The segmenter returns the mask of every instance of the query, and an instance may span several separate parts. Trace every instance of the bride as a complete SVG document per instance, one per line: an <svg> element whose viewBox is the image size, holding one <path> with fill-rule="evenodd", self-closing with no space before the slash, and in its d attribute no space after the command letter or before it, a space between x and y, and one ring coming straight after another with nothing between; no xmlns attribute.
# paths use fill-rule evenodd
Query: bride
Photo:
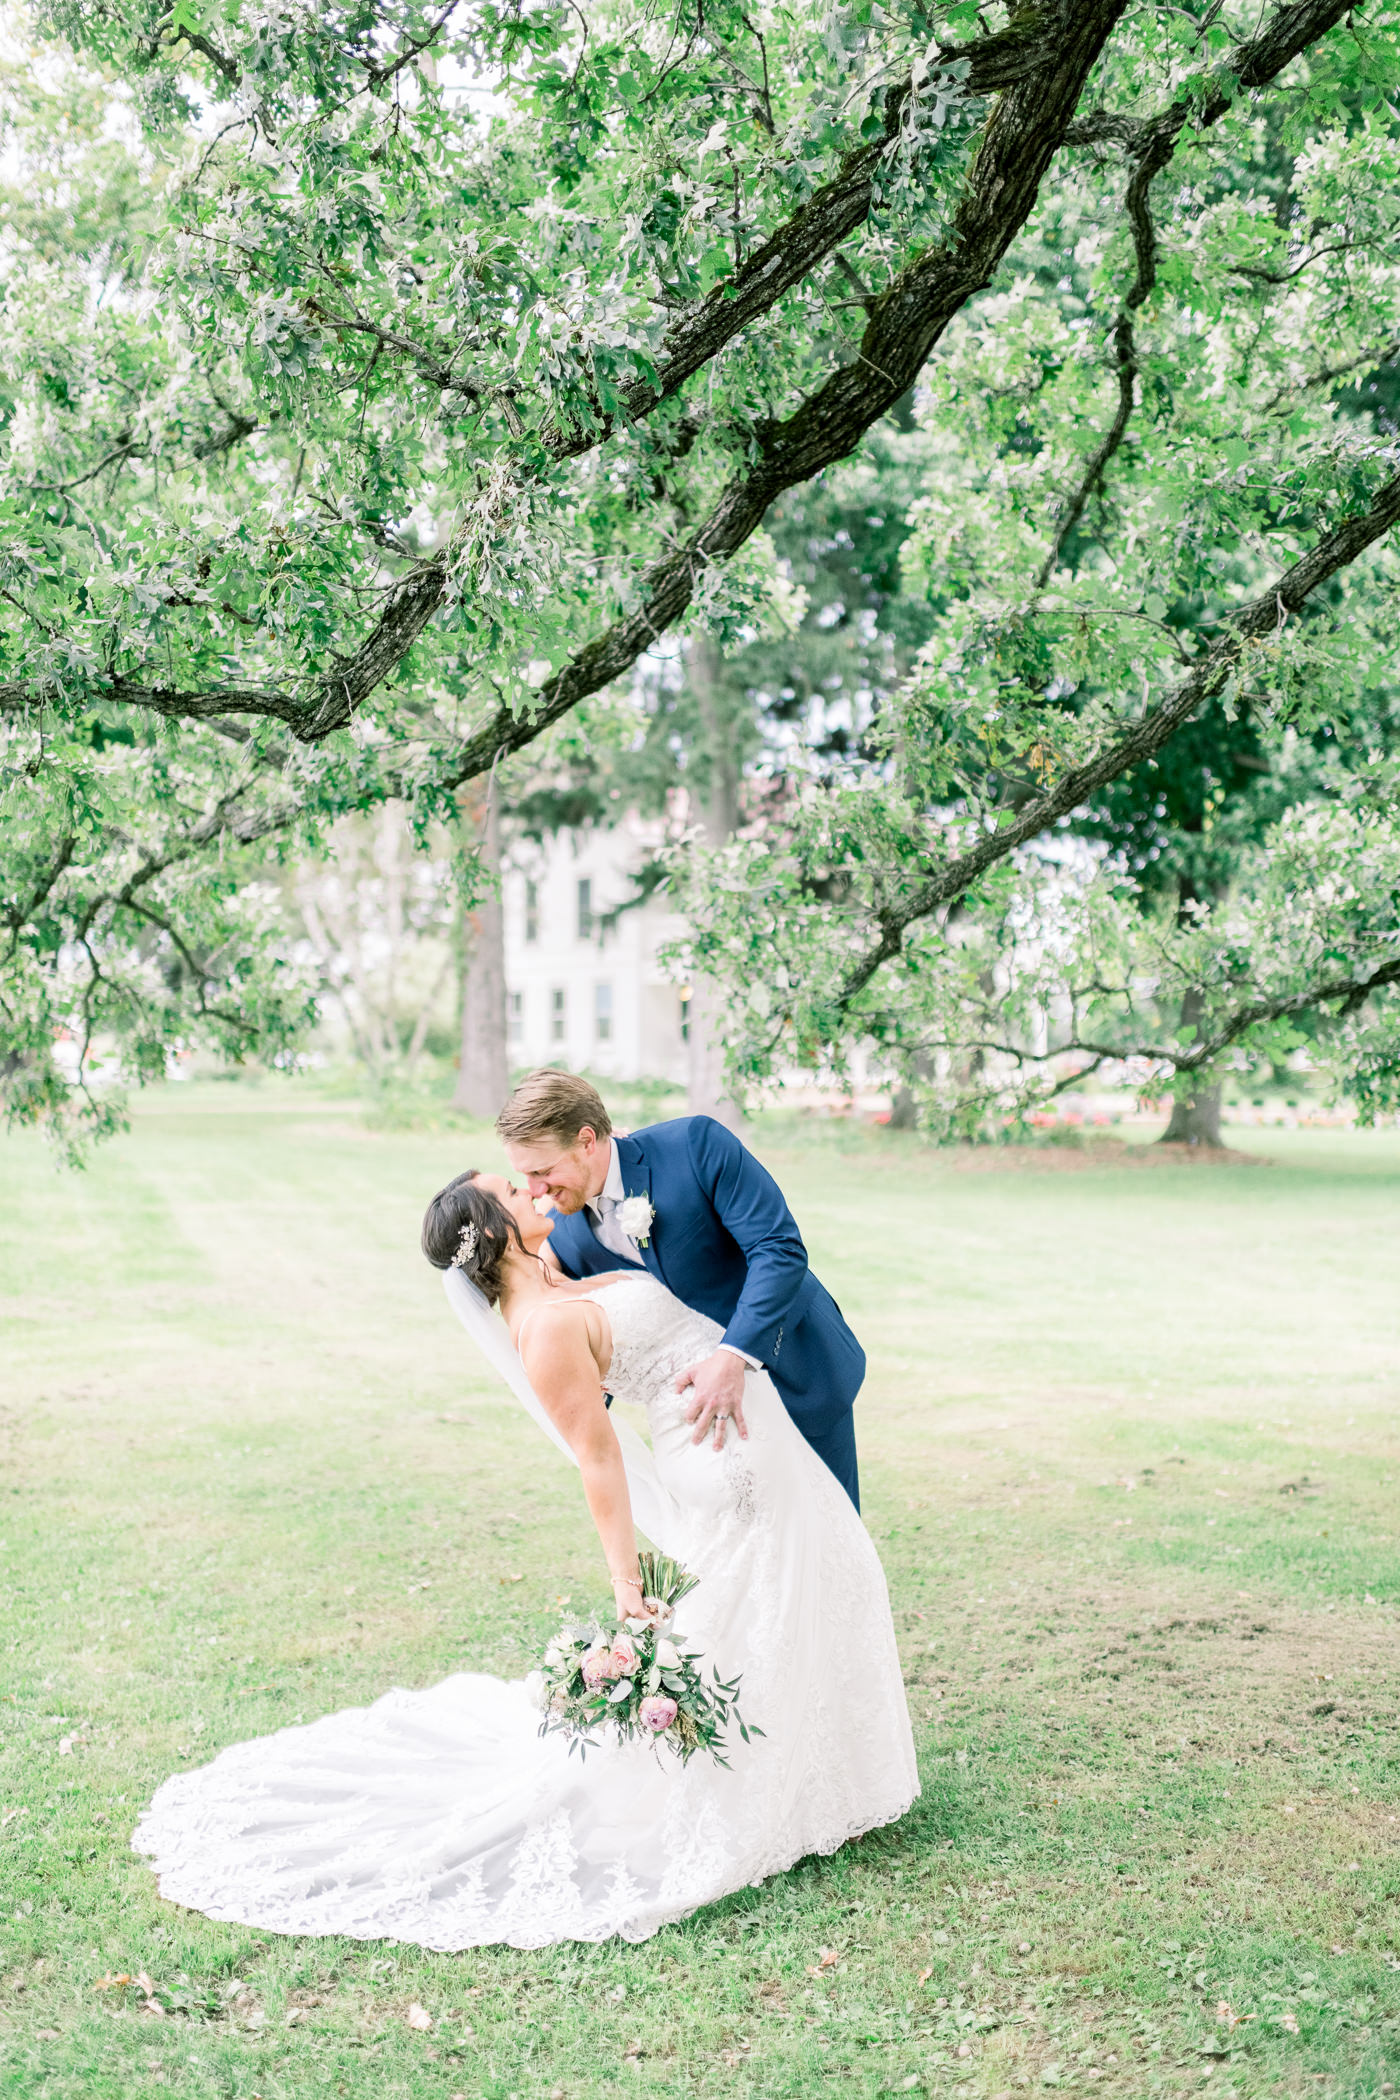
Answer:
<svg viewBox="0 0 1400 2100"><path fill-rule="evenodd" d="M424 1252L438 1268L462 1274L502 1314L551 1429L575 1455L621 1616L643 1616L632 1502L643 1508L656 1545L700 1579L678 1612L685 1645L740 1685L744 1718L764 1735L728 1744L729 1770L700 1753L684 1765L660 1747L608 1741L579 1759L557 1733L541 1737L536 1685L463 1672L425 1691L392 1690L373 1704L226 1749L207 1767L173 1776L159 1788L132 1841L152 1858L163 1896L213 1917L285 1933L395 1939L445 1951L496 1943L532 1948L564 1940L642 1939L699 1907L902 1815L920 1791L884 1577L872 1542L845 1492L803 1439L764 1372L746 1374L745 1435L695 1442L676 1379L721 1333L641 1269L573 1283L542 1256L553 1223L503 1177L465 1173L432 1199L423 1225ZM612 1401L644 1416L651 1449L611 1419Z"/></svg>

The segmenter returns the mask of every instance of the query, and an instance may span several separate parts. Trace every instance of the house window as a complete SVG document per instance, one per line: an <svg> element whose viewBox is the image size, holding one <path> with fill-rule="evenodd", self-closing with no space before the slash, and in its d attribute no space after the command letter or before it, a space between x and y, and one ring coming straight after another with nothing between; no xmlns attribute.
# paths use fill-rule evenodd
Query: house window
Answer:
<svg viewBox="0 0 1400 2100"><path fill-rule="evenodd" d="M591 891L591 879L585 878L577 882L577 937L581 940L591 940L594 930L594 920Z"/></svg>
<svg viewBox="0 0 1400 2100"><path fill-rule="evenodd" d="M611 1041L613 1032L613 989L611 984L597 984L595 988L595 1036L600 1043Z"/></svg>
<svg viewBox="0 0 1400 2100"><path fill-rule="evenodd" d="M539 940L539 907L537 882L528 878L525 883L525 941L532 943Z"/></svg>
<svg viewBox="0 0 1400 2100"><path fill-rule="evenodd" d="M524 1028L523 1011L523 991L513 991L508 994L508 1040L513 1044L519 1044L523 1039Z"/></svg>
<svg viewBox="0 0 1400 2100"><path fill-rule="evenodd" d="M566 1037L566 992L564 988L554 988L551 993L551 1039L553 1043L560 1044L564 1042Z"/></svg>

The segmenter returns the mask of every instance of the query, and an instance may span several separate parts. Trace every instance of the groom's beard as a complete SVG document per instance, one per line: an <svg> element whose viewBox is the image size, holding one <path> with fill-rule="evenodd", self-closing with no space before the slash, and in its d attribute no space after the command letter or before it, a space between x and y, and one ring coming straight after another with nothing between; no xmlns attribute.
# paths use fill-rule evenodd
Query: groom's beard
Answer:
<svg viewBox="0 0 1400 2100"><path fill-rule="evenodd" d="M560 1216L572 1216L585 1208L589 1200L585 1193L579 1190L570 1188L552 1189L545 1191Z"/></svg>

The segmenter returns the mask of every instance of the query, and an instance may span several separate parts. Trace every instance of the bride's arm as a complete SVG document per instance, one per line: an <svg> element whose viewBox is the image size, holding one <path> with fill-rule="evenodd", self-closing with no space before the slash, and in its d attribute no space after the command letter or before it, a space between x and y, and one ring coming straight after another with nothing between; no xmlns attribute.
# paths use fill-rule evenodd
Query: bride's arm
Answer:
<svg viewBox="0 0 1400 2100"><path fill-rule="evenodd" d="M606 1407L590 1328L601 1318L594 1306L576 1301L553 1306L534 1318L521 1357L536 1393L578 1461L587 1502L608 1564L619 1609L627 1615L641 1614L641 1589L634 1524L622 1453Z"/></svg>

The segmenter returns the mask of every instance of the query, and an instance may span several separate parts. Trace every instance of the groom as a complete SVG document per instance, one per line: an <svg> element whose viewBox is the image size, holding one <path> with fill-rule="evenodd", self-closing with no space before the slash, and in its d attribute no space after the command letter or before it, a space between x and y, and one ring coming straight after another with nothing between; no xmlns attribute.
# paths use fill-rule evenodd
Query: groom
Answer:
<svg viewBox="0 0 1400 2100"><path fill-rule="evenodd" d="M676 1383L692 1392L688 1412L698 1442L712 1429L719 1449L730 1418L743 1437L744 1368L767 1369L795 1425L860 1507L852 1406L866 1369L864 1353L828 1292L809 1271L803 1239L775 1181L731 1132L707 1116L684 1117L616 1139L603 1100L587 1080L546 1067L522 1080L496 1120L512 1168L526 1177L531 1196L551 1198L558 1219L548 1245L550 1255L571 1278L605 1273L630 1263L645 1267L688 1307L718 1321L725 1333L713 1354L689 1368Z"/></svg>

